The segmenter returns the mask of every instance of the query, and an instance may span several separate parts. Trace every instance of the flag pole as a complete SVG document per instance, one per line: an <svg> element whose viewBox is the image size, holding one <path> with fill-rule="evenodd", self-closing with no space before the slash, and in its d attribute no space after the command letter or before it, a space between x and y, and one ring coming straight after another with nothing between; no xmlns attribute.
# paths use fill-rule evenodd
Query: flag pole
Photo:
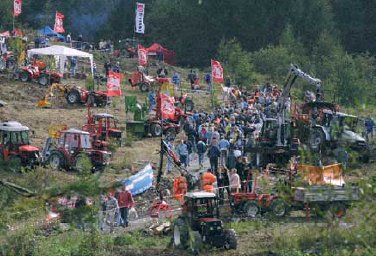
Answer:
<svg viewBox="0 0 376 256"><path fill-rule="evenodd" d="M212 64L212 58L211 60L211 75L210 73L211 77L211 84L212 82L210 90L211 99L211 103L213 109L214 106L214 92L213 94L214 88L213 89L214 85L214 84L212 72L213 69Z"/></svg>

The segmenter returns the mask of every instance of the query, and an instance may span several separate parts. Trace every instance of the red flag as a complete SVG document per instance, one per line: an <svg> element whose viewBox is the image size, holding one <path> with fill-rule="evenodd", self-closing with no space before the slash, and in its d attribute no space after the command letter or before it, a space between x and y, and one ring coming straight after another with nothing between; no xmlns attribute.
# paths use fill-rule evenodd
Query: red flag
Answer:
<svg viewBox="0 0 376 256"><path fill-rule="evenodd" d="M107 95L110 96L120 96L122 95L121 86L121 82L122 74L110 71L109 72L107 80Z"/></svg>
<svg viewBox="0 0 376 256"><path fill-rule="evenodd" d="M146 64L147 66L147 49L143 47L143 46L139 44L138 47L138 59L139 65L145 66Z"/></svg>
<svg viewBox="0 0 376 256"><path fill-rule="evenodd" d="M20 15L22 11L22 0L14 0L14 5L13 16L16 17Z"/></svg>
<svg viewBox="0 0 376 256"><path fill-rule="evenodd" d="M213 82L222 83L223 83L224 79L223 72L223 68L220 62L215 60L211 60L212 74L212 78Z"/></svg>
<svg viewBox="0 0 376 256"><path fill-rule="evenodd" d="M174 97L171 97L165 94L160 93L159 95L160 99L160 103L161 117L163 119L175 119L175 102Z"/></svg>
<svg viewBox="0 0 376 256"><path fill-rule="evenodd" d="M61 13L56 11L55 20L54 31L58 33L64 33L65 31L63 27L63 23L64 15Z"/></svg>

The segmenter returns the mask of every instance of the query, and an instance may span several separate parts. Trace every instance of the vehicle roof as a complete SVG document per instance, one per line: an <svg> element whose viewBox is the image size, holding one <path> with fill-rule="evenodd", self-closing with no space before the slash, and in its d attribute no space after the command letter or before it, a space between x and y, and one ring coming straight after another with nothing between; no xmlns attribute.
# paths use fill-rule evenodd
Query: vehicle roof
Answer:
<svg viewBox="0 0 376 256"><path fill-rule="evenodd" d="M202 191L198 192L190 192L185 194L185 197L188 198L198 199L199 198L214 198L217 196L213 193Z"/></svg>
<svg viewBox="0 0 376 256"><path fill-rule="evenodd" d="M7 131L26 131L31 130L26 126L24 126L20 123L16 121L9 121L5 122L0 122L0 130Z"/></svg>
<svg viewBox="0 0 376 256"><path fill-rule="evenodd" d="M70 129L62 131L60 132L63 133L73 133L78 134L89 135L91 134L85 131L74 128L70 128Z"/></svg>
<svg viewBox="0 0 376 256"><path fill-rule="evenodd" d="M110 118L114 118L114 116L110 114L106 113L97 113L92 115L95 117L104 118L108 118L106 117Z"/></svg>

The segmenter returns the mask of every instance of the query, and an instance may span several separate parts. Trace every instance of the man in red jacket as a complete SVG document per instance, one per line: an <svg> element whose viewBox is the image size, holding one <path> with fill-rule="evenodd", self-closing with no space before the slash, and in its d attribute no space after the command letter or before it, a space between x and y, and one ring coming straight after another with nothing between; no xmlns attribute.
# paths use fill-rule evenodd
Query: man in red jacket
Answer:
<svg viewBox="0 0 376 256"><path fill-rule="evenodd" d="M123 227L128 227L128 221L129 209L133 207L134 203L134 201L131 193L127 190L125 186L124 186L122 190L122 191L117 194L117 198L120 210L120 214L123 221Z"/></svg>

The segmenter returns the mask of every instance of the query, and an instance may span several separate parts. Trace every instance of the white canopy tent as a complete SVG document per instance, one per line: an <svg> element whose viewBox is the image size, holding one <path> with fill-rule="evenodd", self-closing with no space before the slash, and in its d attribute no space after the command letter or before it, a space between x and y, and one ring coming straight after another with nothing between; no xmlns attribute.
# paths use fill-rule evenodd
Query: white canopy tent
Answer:
<svg viewBox="0 0 376 256"><path fill-rule="evenodd" d="M30 58L34 55L50 55L54 56L59 57L60 71L62 74L64 71L64 64L68 56L69 57L74 57L89 58L90 60L91 70L92 76L94 76L93 69L93 55L86 52L81 51L71 48L59 45L54 45L49 47L32 49L28 50L28 57Z"/></svg>

